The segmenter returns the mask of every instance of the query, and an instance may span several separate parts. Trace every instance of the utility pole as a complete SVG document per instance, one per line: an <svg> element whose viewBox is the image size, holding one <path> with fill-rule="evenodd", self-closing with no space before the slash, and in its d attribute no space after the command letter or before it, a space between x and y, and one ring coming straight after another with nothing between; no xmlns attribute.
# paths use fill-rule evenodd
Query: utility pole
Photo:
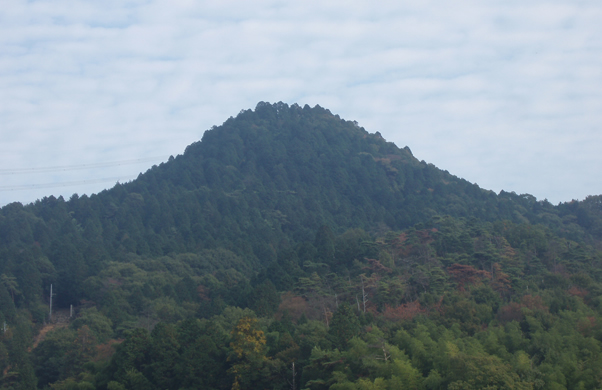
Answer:
<svg viewBox="0 0 602 390"><path fill-rule="evenodd" d="M292 390L295 390L295 375L296 377L295 368L295 364L293 361L292 366L293 375L292 382Z"/></svg>

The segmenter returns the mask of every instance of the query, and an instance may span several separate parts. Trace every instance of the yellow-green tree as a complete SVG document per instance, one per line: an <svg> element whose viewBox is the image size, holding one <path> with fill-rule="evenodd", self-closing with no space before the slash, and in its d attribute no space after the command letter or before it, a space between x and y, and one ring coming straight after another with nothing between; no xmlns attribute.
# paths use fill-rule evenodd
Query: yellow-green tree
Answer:
<svg viewBox="0 0 602 390"><path fill-rule="evenodd" d="M257 319L249 317L244 317L239 320L237 324L231 332L232 340L230 346L233 352L229 359L233 364L229 371L234 377L232 388L234 390L250 389L273 388L277 388L273 382L274 374L278 372L282 367L282 362L277 359L271 359L266 356L266 338L264 333L258 326Z"/></svg>

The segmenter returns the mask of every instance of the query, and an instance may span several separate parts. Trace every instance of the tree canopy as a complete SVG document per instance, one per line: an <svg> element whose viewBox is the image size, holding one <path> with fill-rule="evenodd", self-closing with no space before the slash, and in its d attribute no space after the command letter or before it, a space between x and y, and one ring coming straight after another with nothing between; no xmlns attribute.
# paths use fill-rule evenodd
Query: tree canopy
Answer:
<svg viewBox="0 0 602 390"><path fill-rule="evenodd" d="M253 110L247 110L204 133L202 140L187 147L184 153L148 170L135 180L91 196L48 197L26 206L15 202L0 209L0 303L2 388L105 389L249 389L254 388L295 389L562 389L601 388L602 308L602 197L596 196L557 205L509 192L494 194L414 157L407 147L401 148L320 107L261 103ZM51 284L56 318L47 317ZM68 319L72 304L76 315Z"/></svg>

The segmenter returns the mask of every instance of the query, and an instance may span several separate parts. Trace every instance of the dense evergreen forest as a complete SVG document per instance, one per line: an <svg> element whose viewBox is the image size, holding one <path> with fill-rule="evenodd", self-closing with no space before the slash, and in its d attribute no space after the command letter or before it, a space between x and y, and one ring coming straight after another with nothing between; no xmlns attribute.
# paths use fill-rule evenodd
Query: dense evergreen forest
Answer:
<svg viewBox="0 0 602 390"><path fill-rule="evenodd" d="M401 148L322 108L262 103L209 130L182 154L148 170L135 180L91 196L47 197L30 204L11 203L0 210L0 323L4 324L0 345L1 388L9 389L350 389L602 389L602 195L556 205L512 192L495 194L414 157L408 147ZM53 316L48 315L52 284Z"/></svg>

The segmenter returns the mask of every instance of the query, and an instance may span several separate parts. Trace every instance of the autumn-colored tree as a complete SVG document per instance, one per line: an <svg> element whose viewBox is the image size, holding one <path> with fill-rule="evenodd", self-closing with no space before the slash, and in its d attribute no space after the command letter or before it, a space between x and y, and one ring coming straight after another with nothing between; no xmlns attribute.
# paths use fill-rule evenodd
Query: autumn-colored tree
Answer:
<svg viewBox="0 0 602 390"><path fill-rule="evenodd" d="M456 282L460 291L464 291L465 286L474 284L486 278L491 278L491 274L489 272L482 270L478 270L472 266L468 265L458 264L456 263L447 268L448 272Z"/></svg>
<svg viewBox="0 0 602 390"><path fill-rule="evenodd" d="M391 251L394 258L401 258L409 256L412 246L408 242L408 234L404 232L387 242L388 246L389 246Z"/></svg>
<svg viewBox="0 0 602 390"><path fill-rule="evenodd" d="M292 292L288 292L283 294L281 298L281 302L279 306L276 314L276 318L280 319L283 314L286 310L293 320L297 321L302 315L308 311L308 307L307 302L304 298L299 296L295 296Z"/></svg>
<svg viewBox="0 0 602 390"><path fill-rule="evenodd" d="M545 304L541 296L536 296L528 294L529 295L524 295L521 299L521 304L530 309L530 310L539 311L548 311L548 307Z"/></svg>
<svg viewBox="0 0 602 390"><path fill-rule="evenodd" d="M582 298L584 298L587 294L588 296L588 291L582 288L575 286L571 286L567 291L569 295L576 296Z"/></svg>
<svg viewBox="0 0 602 390"><path fill-rule="evenodd" d="M234 354L228 359L234 362L229 371L235 377L232 386L232 390L248 389L252 389L257 381L264 379L266 373L264 369L269 358L265 356L266 350L266 339L264 333L258 326L257 319L249 317L244 317L239 320L237 324L231 332L233 341L229 344Z"/></svg>
<svg viewBox="0 0 602 390"><path fill-rule="evenodd" d="M203 285L201 284L197 286L196 291L197 289L198 298L202 301L211 301L210 294L210 290L206 287Z"/></svg>
<svg viewBox="0 0 602 390"><path fill-rule="evenodd" d="M534 311L548 311L548 307L544 303L540 296L526 295L521 298L521 302L512 302L500 308L497 315L499 322L506 323L512 321L519 321L523 320L525 316L522 310L524 307Z"/></svg>
<svg viewBox="0 0 602 390"><path fill-rule="evenodd" d="M391 273L392 269L385 266L379 261L375 259L366 258L365 260L370 264L362 269L365 269L370 271L373 273Z"/></svg>
<svg viewBox="0 0 602 390"><path fill-rule="evenodd" d="M249 317L243 317L238 322L235 328L231 332L233 340L230 345L237 357L240 358L263 356L265 352L266 339L263 331L257 327L257 319Z"/></svg>
<svg viewBox="0 0 602 390"><path fill-rule="evenodd" d="M515 302L510 302L509 304L502 307L498 310L497 317L500 322L505 324L505 323L513 321L520 321L524 319L524 315L521 309L525 307L519 303Z"/></svg>
<svg viewBox="0 0 602 390"><path fill-rule="evenodd" d="M392 307L388 305L385 305L385 310L382 316L387 319L392 321L396 321L411 320L419 314L426 313L425 309L423 309L418 301L413 302L405 303L396 307Z"/></svg>
<svg viewBox="0 0 602 390"><path fill-rule="evenodd" d="M430 243L434 241L430 233L435 233L438 231L435 227L431 230L421 230L416 232L416 234L419 239L421 244L425 245Z"/></svg>

